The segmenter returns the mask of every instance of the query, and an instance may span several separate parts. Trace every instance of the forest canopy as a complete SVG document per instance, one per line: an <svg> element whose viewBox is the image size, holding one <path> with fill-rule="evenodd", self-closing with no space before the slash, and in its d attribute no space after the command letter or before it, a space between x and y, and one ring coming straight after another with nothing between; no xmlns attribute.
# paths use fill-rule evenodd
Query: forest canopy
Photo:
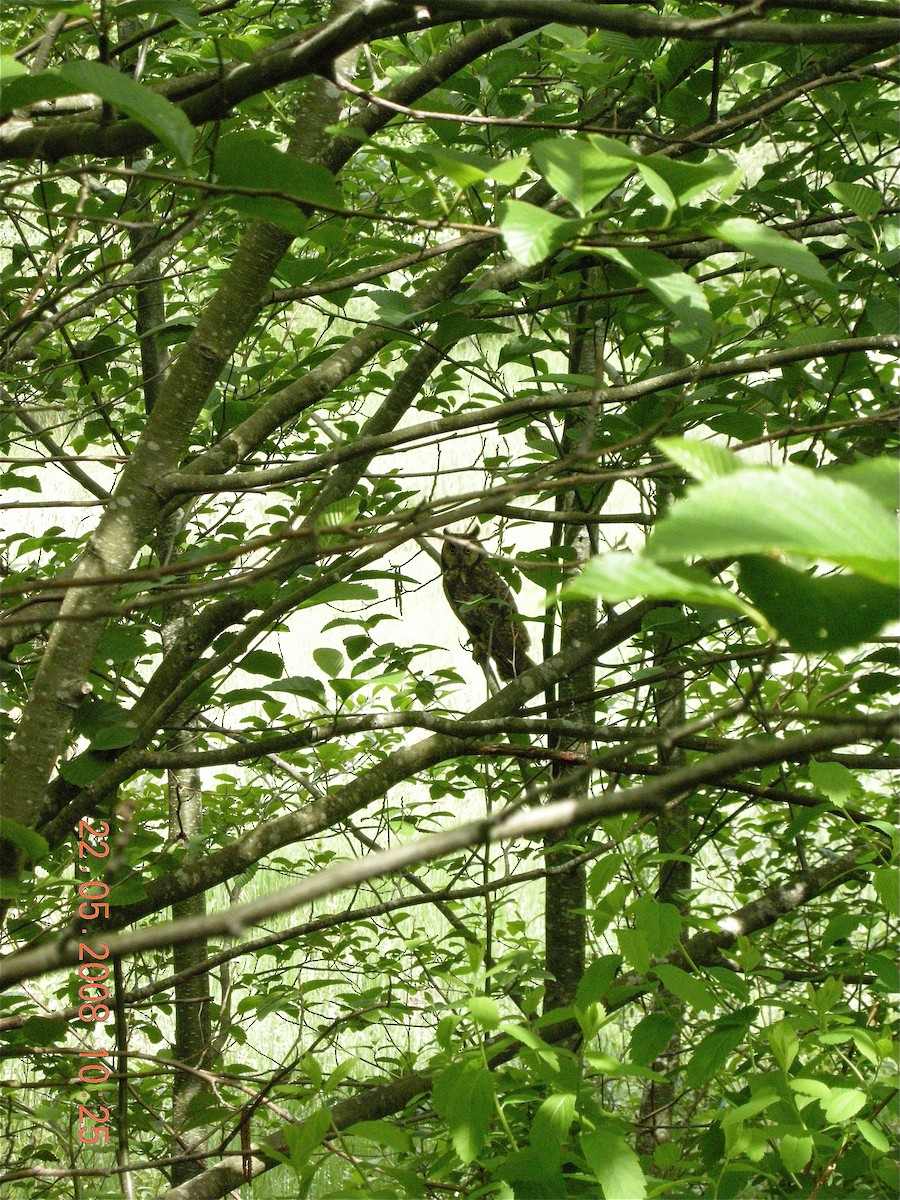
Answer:
<svg viewBox="0 0 900 1200"><path fill-rule="evenodd" d="M0 14L2 244L0 634L2 709L0 1022L5 1192L12 1198L483 1197L498 1200L896 1196L898 548L898 8L888 0L611 4L582 0L218 0L12 0Z"/></svg>

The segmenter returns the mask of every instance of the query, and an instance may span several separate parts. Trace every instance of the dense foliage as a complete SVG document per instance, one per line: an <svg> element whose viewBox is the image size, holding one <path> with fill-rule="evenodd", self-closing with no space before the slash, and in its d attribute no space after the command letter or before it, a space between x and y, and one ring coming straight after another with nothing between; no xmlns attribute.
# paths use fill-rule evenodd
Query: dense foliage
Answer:
<svg viewBox="0 0 900 1200"><path fill-rule="evenodd" d="M3 1180L11 1197L597 1197L887 1197L896 1195L896 920L892 794L896 757L898 219L895 10L886 0L610 5L562 0L221 1L14 0L3 9L3 510L0 664L3 678Z"/></svg>

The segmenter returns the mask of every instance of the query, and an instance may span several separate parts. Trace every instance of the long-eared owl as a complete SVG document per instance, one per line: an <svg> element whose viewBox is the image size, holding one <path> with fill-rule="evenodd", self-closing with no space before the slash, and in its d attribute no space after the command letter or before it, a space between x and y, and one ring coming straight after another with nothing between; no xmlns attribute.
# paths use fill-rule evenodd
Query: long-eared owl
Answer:
<svg viewBox="0 0 900 1200"><path fill-rule="evenodd" d="M473 656L478 664L486 669L489 660L493 658L500 680L510 681L534 665L527 652L530 644L528 633L520 619L513 595L508 585L489 563L478 540L467 536L464 541L444 540L441 557L444 590L451 607L469 634Z"/></svg>

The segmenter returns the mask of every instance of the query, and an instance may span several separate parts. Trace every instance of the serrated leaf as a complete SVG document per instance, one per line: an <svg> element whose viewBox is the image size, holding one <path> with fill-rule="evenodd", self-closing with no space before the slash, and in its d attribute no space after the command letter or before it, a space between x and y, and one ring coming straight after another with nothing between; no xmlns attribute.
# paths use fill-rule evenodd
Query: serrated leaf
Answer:
<svg viewBox="0 0 900 1200"><path fill-rule="evenodd" d="M678 1025L675 1019L661 1012L652 1012L642 1019L632 1030L629 1046L629 1054L632 1062L641 1066L650 1066L669 1044L677 1030Z"/></svg>
<svg viewBox="0 0 900 1200"><path fill-rule="evenodd" d="M731 1053L742 1041L748 1028L743 1024L731 1024L715 1030L703 1037L697 1045L686 1067L684 1078L686 1086L692 1089L700 1088L719 1073L725 1066Z"/></svg>
<svg viewBox="0 0 900 1200"><path fill-rule="evenodd" d="M277 149L256 132L237 132L223 136L216 146L214 165L218 183L236 188L280 192L292 200L268 196L259 197L236 195L228 197L228 206L250 217L272 221L294 233L300 234L306 231L306 207L342 208L343 200L332 175L323 165L303 161Z"/></svg>
<svg viewBox="0 0 900 1200"><path fill-rule="evenodd" d="M534 1146L527 1146L520 1150L515 1151L497 1165L496 1174L502 1179L515 1185L515 1196L526 1197L530 1200L556 1200L565 1193L566 1185L564 1178L555 1164L547 1160ZM503 1195L508 1196L513 1194L504 1189Z"/></svg>
<svg viewBox="0 0 900 1200"><path fill-rule="evenodd" d="M57 69L57 74L64 82L75 85L79 90L97 95L104 101L147 128L185 164L191 161L196 133L184 112L162 96L152 91L125 74L99 62L80 61L65 63Z"/></svg>
<svg viewBox="0 0 900 1200"><path fill-rule="evenodd" d="M855 1124L861 1135L864 1139L877 1150L882 1153L887 1153L890 1148L890 1142L883 1132L870 1122L862 1118L856 1118Z"/></svg>
<svg viewBox="0 0 900 1200"><path fill-rule="evenodd" d="M378 598L378 591L368 584L345 582L340 582L325 588L309 599L298 605L298 610L309 608L325 603L334 603L342 601L355 600L371 601Z"/></svg>
<svg viewBox="0 0 900 1200"><path fill-rule="evenodd" d="M281 656L273 652L259 649L249 652L236 663L237 668L251 675L258 675L274 679L280 678L284 672L284 665Z"/></svg>
<svg viewBox="0 0 900 1200"><path fill-rule="evenodd" d="M575 1093L563 1092L552 1095L541 1104L532 1122L530 1137L531 1144L544 1158L547 1162L556 1162L574 1117L576 1100Z"/></svg>
<svg viewBox="0 0 900 1200"><path fill-rule="evenodd" d="M752 615L751 607L740 597L721 585L711 582L708 576L699 570L662 565L645 557L624 552L610 552L589 561L578 576L561 590L561 600L601 597L611 603L639 597L676 600L693 606L710 605L723 607Z"/></svg>
<svg viewBox="0 0 900 1200"><path fill-rule="evenodd" d="M813 1150L813 1137L807 1134L799 1135L784 1133L778 1143L779 1154L784 1165L788 1171L795 1173L803 1170L811 1158Z"/></svg>
<svg viewBox="0 0 900 1200"><path fill-rule="evenodd" d="M775 1060L785 1073L793 1064L799 1051L799 1039L793 1026L786 1020L781 1020L769 1027L766 1032Z"/></svg>
<svg viewBox="0 0 900 1200"><path fill-rule="evenodd" d="M778 267L824 287L828 291L836 294L835 287L823 265L807 247L778 231L770 229L748 218L738 217L728 219L712 227L713 234L766 265Z"/></svg>
<svg viewBox="0 0 900 1200"><path fill-rule="evenodd" d="M645 1200L647 1193L647 1182L637 1156L634 1151L621 1136L611 1131L599 1129L580 1138L581 1149L590 1168L601 1187L605 1200Z"/></svg>
<svg viewBox="0 0 900 1200"><path fill-rule="evenodd" d="M344 659L340 651L329 647L317 647L313 652L313 658L316 664L328 678L333 679L339 675L343 667Z"/></svg>
<svg viewBox="0 0 900 1200"><path fill-rule="evenodd" d="M581 221L564 219L535 206L521 201L509 200L501 204L498 223L507 249L510 255L525 266L534 266L545 260L576 236L581 227Z"/></svg>
<svg viewBox="0 0 900 1200"><path fill-rule="evenodd" d="M538 142L532 148L532 153L539 170L550 186L573 206L581 216L585 216L633 171L635 164L619 156L613 156L588 139L559 137Z"/></svg>
<svg viewBox="0 0 900 1200"><path fill-rule="evenodd" d="M489 1070L471 1063L463 1065L455 1065L438 1078L433 1089L432 1098L435 1111L446 1121L456 1153L464 1163L472 1162L481 1151L486 1141L494 1111L493 1089Z"/></svg>
<svg viewBox="0 0 900 1200"><path fill-rule="evenodd" d="M668 991L695 1009L712 1012L715 1008L715 999L705 982L679 968L666 964L659 964L653 967L653 971L661 981Z"/></svg>
<svg viewBox="0 0 900 1200"><path fill-rule="evenodd" d="M473 996L468 998L466 1006L481 1028L493 1030L499 1026L500 1018L498 1006L494 1000L486 996Z"/></svg>
<svg viewBox="0 0 900 1200"><path fill-rule="evenodd" d="M827 1102L822 1104L827 1122L835 1124L841 1124L856 1116L866 1103L866 1094L860 1090L853 1088L832 1088Z"/></svg>
<svg viewBox="0 0 900 1200"><path fill-rule="evenodd" d="M576 1005L583 1010L602 1000L619 970L621 959L616 955L604 955L590 963L580 981L576 993Z"/></svg>
<svg viewBox="0 0 900 1200"><path fill-rule="evenodd" d="M288 1123L284 1126L283 1135L288 1149L290 1162L294 1169L299 1171L309 1166L309 1156L319 1145L332 1126L330 1113L324 1108L319 1108L298 1125Z"/></svg>
<svg viewBox="0 0 900 1200"><path fill-rule="evenodd" d="M703 482L728 476L741 469L741 463L737 456L722 447L706 441L684 438L659 438L655 443L663 453L697 481Z"/></svg>
<svg viewBox="0 0 900 1200"><path fill-rule="evenodd" d="M746 1103L731 1110L721 1118L721 1125L725 1129L741 1124L745 1120L763 1111L779 1100L778 1094L771 1092L758 1095Z"/></svg>
<svg viewBox="0 0 900 1200"><path fill-rule="evenodd" d="M876 637L883 627L897 616L897 589L858 575L811 575L808 570L800 570L771 558L749 556L740 558L739 580L740 588L773 629L798 653L822 653L859 645Z"/></svg>
<svg viewBox="0 0 900 1200"><path fill-rule="evenodd" d="M34 1046L51 1046L63 1040L66 1032L65 1027L67 1023L63 1019L48 1017L33 1016L25 1019L22 1026L22 1031L27 1038L29 1045Z"/></svg>
<svg viewBox="0 0 900 1200"><path fill-rule="evenodd" d="M336 528L353 521L358 517L360 506L359 497L351 496L327 506L319 513L316 519L316 524L324 528ZM411 303L408 298L402 296L398 299L404 303L407 316L412 310ZM373 298L377 298L381 293L372 293ZM385 293L385 295L392 295L392 293Z"/></svg>
<svg viewBox="0 0 900 1200"><path fill-rule="evenodd" d="M660 957L667 955L678 944L682 926L681 915L674 905L657 901L654 897L648 895L640 898L632 907L635 918L635 928L645 936L652 955Z"/></svg>
<svg viewBox="0 0 900 1200"><path fill-rule="evenodd" d="M644 974L650 969L651 955L646 936L636 930L625 928L615 931L619 949L624 959L634 967L639 973Z"/></svg>
<svg viewBox="0 0 900 1200"><path fill-rule="evenodd" d="M714 324L706 297L700 285L673 262L658 252L640 248L619 249L610 247L591 247L594 252L618 264L661 300L680 321L708 341L713 332Z"/></svg>
<svg viewBox="0 0 900 1200"><path fill-rule="evenodd" d="M900 572L895 519L861 488L831 479L804 467L786 466L778 469L746 468L725 479L716 479L691 489L655 527L646 544L646 555L660 561L694 556L713 557L773 553L788 553L838 564L883 583L896 586Z"/></svg>
<svg viewBox="0 0 900 1200"><path fill-rule="evenodd" d="M734 172L734 165L725 158L714 158L702 163L689 163L656 155L642 157L637 165L638 170L648 187L670 211L707 192L716 181L728 179Z"/></svg>
<svg viewBox="0 0 900 1200"><path fill-rule="evenodd" d="M842 805L862 791L861 786L847 767L840 763L811 761L808 767L808 775L815 788L834 803Z"/></svg>
<svg viewBox="0 0 900 1200"><path fill-rule="evenodd" d="M835 181L827 186L827 190L843 205L851 210L861 219L869 221L876 216L883 203L883 198L877 190L868 186L854 182Z"/></svg>
<svg viewBox="0 0 900 1200"><path fill-rule="evenodd" d="M900 889L896 872L890 868L877 868L872 875L872 883L880 900L887 912L896 917L900 917Z"/></svg>

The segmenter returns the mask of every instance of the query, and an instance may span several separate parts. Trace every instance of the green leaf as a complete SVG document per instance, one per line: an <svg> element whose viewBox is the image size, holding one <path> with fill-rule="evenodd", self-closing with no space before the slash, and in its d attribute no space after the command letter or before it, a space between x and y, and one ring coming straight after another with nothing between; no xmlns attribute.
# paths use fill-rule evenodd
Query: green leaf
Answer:
<svg viewBox="0 0 900 1200"><path fill-rule="evenodd" d="M900 459L885 456L878 458L860 458L851 465L830 469L826 473L842 482L850 483L864 490L877 502L890 512L896 510L900 493Z"/></svg>
<svg viewBox="0 0 900 1200"><path fill-rule="evenodd" d="M32 75L16 70L7 75L6 64L12 62L17 69L20 65L17 61L4 56L0 61L3 66L3 84L0 93L0 115L4 116L19 108L25 109L38 102L76 94L83 90L73 82L68 82L54 71L45 71Z"/></svg>
<svg viewBox="0 0 900 1200"><path fill-rule="evenodd" d="M541 1104L532 1122L530 1137L531 1144L548 1162L553 1163L558 1160L562 1146L565 1141L575 1114L576 1094L568 1092L553 1094Z"/></svg>
<svg viewBox="0 0 900 1200"><path fill-rule="evenodd" d="M495 1169L498 1176L505 1181L514 1185L515 1195L532 1200L556 1200L565 1193L566 1185L565 1180L554 1163L547 1160L534 1146L527 1146L522 1149L514 1152L506 1157ZM502 1194L509 1197L510 1192L504 1190Z"/></svg>
<svg viewBox="0 0 900 1200"><path fill-rule="evenodd" d="M486 1141L494 1111L493 1089L490 1072L474 1063L456 1064L438 1078L433 1089L432 1098L435 1112L445 1120L450 1131L454 1149L464 1163L472 1162L480 1153Z"/></svg>
<svg viewBox="0 0 900 1200"><path fill-rule="evenodd" d="M292 676L280 680L268 686L267 691L272 692L283 692L299 696L324 705L326 701L325 691L321 681L312 677L298 676Z"/></svg>
<svg viewBox="0 0 900 1200"><path fill-rule="evenodd" d="M876 216L883 203L882 195L875 189L865 185L853 182L834 181L827 186L827 190L843 205L851 210L859 217L864 220L870 221Z"/></svg>
<svg viewBox="0 0 900 1200"><path fill-rule="evenodd" d="M689 556L717 557L768 553L789 553L812 559L824 559L886 584L896 586L900 575L895 519L863 489L831 479L803 467L785 466L778 469L746 468L724 479L716 479L691 489L654 528L645 551L656 560L679 559Z"/></svg>
<svg viewBox="0 0 900 1200"><path fill-rule="evenodd" d="M307 225L305 212L310 208L342 209L343 200L331 173L321 165L300 160L271 146L262 135L253 132L236 132L222 137L216 147L214 166L218 182L229 187L279 192L291 200L275 197L229 196L227 200L229 207L251 218L271 221L297 234L305 233Z"/></svg>
<svg viewBox="0 0 900 1200"><path fill-rule="evenodd" d="M652 1012L639 1021L630 1035L629 1053L632 1062L641 1066L650 1066L657 1057L666 1049L677 1030L678 1024L675 1019L661 1012Z"/></svg>
<svg viewBox="0 0 900 1200"><path fill-rule="evenodd" d="M353 600L371 601L378 599L378 593L376 589L366 584L349 582L340 582L324 589L297 606L298 610L310 608L325 603L335 603L340 601Z"/></svg>
<svg viewBox="0 0 900 1200"><path fill-rule="evenodd" d="M693 330L707 342L711 336L714 326L707 299L700 285L673 262L660 253L642 248L617 249L610 247L591 247L594 252L617 263L662 301L684 325Z"/></svg>
<svg viewBox="0 0 900 1200"><path fill-rule="evenodd" d="M665 964L659 964L653 967L653 971L661 981L668 991L695 1009L709 1011L713 1011L715 1007L714 997L705 982L677 967Z"/></svg>
<svg viewBox="0 0 900 1200"><path fill-rule="evenodd" d="M659 438L655 443L665 455L698 481L704 482L728 476L741 469L741 462L733 453L711 442L685 438Z"/></svg>
<svg viewBox="0 0 900 1200"><path fill-rule="evenodd" d="M826 270L815 256L807 247L781 233L743 217L735 217L721 222L712 228L713 234L767 265L781 268L819 285L836 296L836 289Z"/></svg>
<svg viewBox="0 0 900 1200"><path fill-rule="evenodd" d="M670 211L707 192L715 182L729 178L734 174L735 167L726 157L712 158L703 163L688 163L678 159L665 158L658 155L650 155L642 158L637 164L637 168L648 187Z"/></svg>
<svg viewBox="0 0 900 1200"><path fill-rule="evenodd" d="M799 1042L797 1034L792 1024L785 1019L777 1022L768 1028L767 1035L775 1060L784 1072L788 1072L795 1060L799 1051Z"/></svg>
<svg viewBox="0 0 900 1200"><path fill-rule="evenodd" d="M721 585L711 582L706 574L697 569L664 566L645 557L624 552L611 552L588 561L578 576L562 589L561 597L563 601L600 597L611 603L638 597L676 600L693 606L712 605L751 614L749 605L740 597Z"/></svg>
<svg viewBox="0 0 900 1200"><path fill-rule="evenodd" d="M888 913L896 917L900 917L900 889L896 872L891 868L877 868L872 875L872 882L880 901Z"/></svg>
<svg viewBox="0 0 900 1200"><path fill-rule="evenodd" d="M866 1094L860 1090L853 1088L832 1088L827 1103L823 1104L826 1120L834 1124L841 1124L854 1117L866 1105Z"/></svg>
<svg viewBox="0 0 900 1200"><path fill-rule="evenodd" d="M821 1101L826 1101L830 1095L830 1088L822 1080L798 1076L788 1080L791 1090L803 1095L807 1095Z"/></svg>
<svg viewBox="0 0 900 1200"><path fill-rule="evenodd" d="M418 153L432 162L460 188L466 188L487 179L509 186L516 184L528 166L525 156L499 160L470 151L458 151L445 147L438 148L429 146L420 149Z"/></svg>
<svg viewBox="0 0 900 1200"><path fill-rule="evenodd" d="M367 1140L402 1153L410 1148L411 1140L410 1134L405 1130L384 1120L371 1120L356 1123L345 1130L347 1134Z"/></svg>
<svg viewBox="0 0 900 1200"><path fill-rule="evenodd" d="M815 788L835 804L842 805L862 791L861 785L847 767L840 763L828 762L819 762L811 760L808 767L808 775Z"/></svg>
<svg viewBox="0 0 900 1200"><path fill-rule="evenodd" d="M635 918L635 928L645 936L652 955L660 957L667 955L678 943L681 933L682 923L680 913L674 905L657 901L654 897L646 895L639 898L632 907Z"/></svg>
<svg viewBox="0 0 900 1200"><path fill-rule="evenodd" d="M157 14L175 19L188 28L196 28L200 23L200 16L198 8L188 0L126 0L116 6L115 15L117 20L144 14Z"/></svg>
<svg viewBox="0 0 900 1200"><path fill-rule="evenodd" d="M623 928L616 931L616 936L620 952L625 960L633 966L640 974L646 974L650 967L651 955L646 936L636 930Z"/></svg>
<svg viewBox="0 0 900 1200"><path fill-rule="evenodd" d="M58 76L81 91L90 92L147 128L185 164L191 161L196 133L184 112L162 96L150 90L130 77L99 62L83 61L65 63L57 69Z"/></svg>
<svg viewBox="0 0 900 1200"><path fill-rule="evenodd" d="M58 1018L32 1016L23 1021L22 1030L30 1046L51 1046L65 1040L67 1022Z"/></svg>
<svg viewBox="0 0 900 1200"><path fill-rule="evenodd" d="M608 153L591 139L559 137L538 142L532 148L532 153L539 170L550 186L573 206L580 215L584 216L598 204L634 170L634 162Z"/></svg>
<svg viewBox="0 0 900 1200"><path fill-rule="evenodd" d="M580 1143L583 1154L601 1187L605 1200L645 1200L647 1193L647 1182L636 1154L623 1137L607 1129L599 1129L581 1137Z"/></svg>
<svg viewBox="0 0 900 1200"><path fill-rule="evenodd" d="M778 1143L779 1154L784 1165L789 1172L796 1173L802 1171L811 1159L814 1145L812 1136L807 1134L797 1135L784 1133Z"/></svg>
<svg viewBox="0 0 900 1200"><path fill-rule="evenodd" d="M5 88L14 78L28 76L28 68L11 55L0 54L0 81Z"/></svg>
<svg viewBox="0 0 900 1200"><path fill-rule="evenodd" d="M280 678L284 672L284 665L281 656L273 652L258 649L249 652L235 664L237 668L252 675L258 675L275 679Z"/></svg>
<svg viewBox="0 0 900 1200"><path fill-rule="evenodd" d="M620 968L621 960L618 955L604 955L590 963L578 985L575 1002L577 1007L583 1010L602 1000Z"/></svg>
<svg viewBox="0 0 900 1200"><path fill-rule="evenodd" d="M48 849L48 843L43 837L32 829L6 816L0 816L0 837L18 846L33 864L44 856Z"/></svg>
<svg viewBox="0 0 900 1200"><path fill-rule="evenodd" d="M890 1146L890 1142L883 1132L870 1122L862 1118L856 1118L855 1124L861 1135L864 1139L877 1150L882 1153L888 1153Z"/></svg>
<svg viewBox="0 0 900 1200"><path fill-rule="evenodd" d="M740 559L739 586L772 628L798 653L822 653L859 645L874 638L888 622L897 618L897 589L870 579L851 575L816 576L769 558L751 556Z"/></svg>
<svg viewBox="0 0 900 1200"><path fill-rule="evenodd" d="M286 1124L283 1131L289 1154L290 1164L298 1172L308 1167L310 1154L318 1147L333 1125L330 1114L326 1108L319 1108L299 1124Z"/></svg>
<svg viewBox="0 0 900 1200"><path fill-rule="evenodd" d="M480 1027L484 1029L494 1030L499 1026L500 1018L498 1006L494 1000L486 996L473 996L468 998L466 1005Z"/></svg>
<svg viewBox="0 0 900 1200"><path fill-rule="evenodd" d="M340 651L329 647L319 647L313 650L313 659L326 676L332 679L338 676L343 667L344 659Z"/></svg>
<svg viewBox="0 0 900 1200"><path fill-rule="evenodd" d="M525 266L534 266L545 260L576 236L582 226L580 221L564 219L533 205L521 201L509 200L501 204L498 223L509 254Z"/></svg>
<svg viewBox="0 0 900 1200"><path fill-rule="evenodd" d="M745 1120L765 1110L780 1099L779 1095L774 1092L766 1092L755 1097L746 1103L731 1110L721 1118L721 1124L723 1128L729 1128L740 1124Z"/></svg>
<svg viewBox="0 0 900 1200"><path fill-rule="evenodd" d="M98 755L88 752L79 755L75 758L62 762L59 767L59 773L64 780L78 786L84 786L105 773L109 766L108 760Z"/></svg>
<svg viewBox="0 0 900 1200"><path fill-rule="evenodd" d="M742 1041L747 1031L747 1024L733 1022L727 1023L703 1037L697 1045L686 1067L684 1078L686 1086L691 1089L700 1088L724 1069L731 1053Z"/></svg>
<svg viewBox="0 0 900 1200"><path fill-rule="evenodd" d="M96 751L118 749L130 745L135 739L138 733L138 726L133 722L126 722L121 724L102 727L91 740L91 748Z"/></svg>

